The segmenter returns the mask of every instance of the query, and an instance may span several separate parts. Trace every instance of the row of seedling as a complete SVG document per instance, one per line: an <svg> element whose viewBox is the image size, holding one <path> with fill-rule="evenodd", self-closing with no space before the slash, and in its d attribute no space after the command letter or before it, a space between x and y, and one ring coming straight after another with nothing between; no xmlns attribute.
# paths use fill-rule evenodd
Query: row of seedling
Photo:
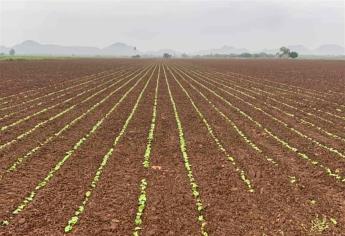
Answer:
<svg viewBox="0 0 345 236"><path fill-rule="evenodd" d="M58 93L65 92L72 89L82 86L86 84L94 82L99 80L103 78L111 76L113 73L99 77L93 78L90 80L84 81L81 83L67 87L65 87L56 91L50 92L41 96L26 100L20 103L17 103L13 105L6 107L0 108L0 111L6 110L18 107L35 101L49 97Z"/></svg>
<svg viewBox="0 0 345 236"><path fill-rule="evenodd" d="M231 107L235 109L241 115L250 121L254 123L257 127L261 129L267 134L270 136L283 147L289 151L293 153L304 160L305 160L310 164L320 167L327 175L332 177L342 182L345 182L345 177L341 176L338 171L333 170L330 168L322 164L318 161L313 159L306 154L300 151L295 147L290 144L290 143L279 137L271 131L253 118L249 115L230 103L229 101L212 90L208 88L200 83L203 87L207 89L217 97L219 98Z"/></svg>
<svg viewBox="0 0 345 236"><path fill-rule="evenodd" d="M220 114L230 125L249 147L253 150L259 154L259 156L264 158L264 160L275 166L279 165L278 164L272 157L267 156L261 148L252 140L245 133L245 132L240 129L236 123L227 116L203 93L187 80L186 80L189 85L196 91L210 104L212 108L216 110L218 114ZM214 94L216 94L214 91L208 88L204 85L200 83L181 70L178 69L180 72L193 81L210 91ZM241 113L243 111L237 110Z"/></svg>
<svg viewBox="0 0 345 236"><path fill-rule="evenodd" d="M8 99L10 100L8 100L0 103L0 106L2 106L11 102L13 98L19 99L17 98L24 94L26 94L21 98L25 98L38 94L40 90L45 90L49 88L57 89L55 88L62 85L60 84L65 84L63 83L58 83L58 85L56 84L50 85L45 87L41 87L32 89L18 93L10 95L3 97L0 98L0 102L1 101ZM74 85L72 84L83 82L83 80L91 79L95 77L102 76L103 74L107 74L112 71L101 71L103 72L96 73L91 75L85 76L79 79L74 79L71 84Z"/></svg>
<svg viewBox="0 0 345 236"><path fill-rule="evenodd" d="M275 92L278 94L271 93L271 95L273 94L282 98L284 98L284 100L287 100L296 104L300 105L301 107L305 107L306 104L301 102L298 100L292 99L289 97L288 96L291 95L291 94L285 91L286 92ZM322 114L326 114L333 117L340 119L345 120L345 117L343 116L338 115L328 111L324 111L319 108L315 107L311 106L313 105L308 105L309 108L317 112L319 112ZM251 80L247 80L243 78L239 78L240 81L243 80L256 84L259 86L263 84ZM277 90L277 88L273 86L264 85L266 86L264 87L268 87L268 90L273 91ZM305 98L301 100L305 100L305 101L312 104L313 102L314 97L311 97L312 100L305 99ZM336 109L337 111L341 111L341 109ZM340 106L338 105L342 106L341 104L334 104ZM282 96L284 95L288 95L286 96ZM263 90L261 89L260 89L261 91ZM323 101L326 102L328 101Z"/></svg>
<svg viewBox="0 0 345 236"><path fill-rule="evenodd" d="M76 142L70 150L66 151L62 159L52 168L44 179L40 180L34 189L25 197L23 201L19 203L19 204L11 214L16 215L23 211L34 199L40 190L45 187L66 162L74 155L76 151L80 149L84 143L90 139L103 124L113 113L116 109L125 99L132 90L139 84L142 79L147 73L147 71L126 93L122 96L118 102L114 104L108 112L99 120L95 123L88 133L87 133Z"/></svg>
<svg viewBox="0 0 345 236"><path fill-rule="evenodd" d="M328 103L345 108L345 105L332 101L317 97L317 95L313 94L314 95L309 95L308 92L304 91L301 91L301 89L296 89L296 88L289 90L291 89L286 89L279 87L266 84L263 84L261 81L263 80L259 79L259 80L254 77L250 76L247 76L247 77L256 79L256 80L260 81L260 83L255 81L251 79L244 79L243 76L244 75L237 74L241 77L239 78L249 82L256 83L262 85L271 89L279 90L283 93L288 95L293 94L297 95L302 96L302 100L304 100L308 102L313 103L313 99L314 101L315 99L320 101ZM312 100L309 100L309 98L312 99Z"/></svg>
<svg viewBox="0 0 345 236"><path fill-rule="evenodd" d="M6 172L11 172L16 171L17 167L27 160L36 153L43 147L51 142L78 123L79 122L92 112L98 107L103 104L107 101L115 94L133 80L141 74L139 73L134 76L126 81L125 83L113 90L105 97L98 102L94 104L87 110L66 125L58 131L51 135L38 145L26 153L16 158L14 162L6 169ZM89 97L85 100L82 102L86 102L99 94L103 92L107 89L110 89L122 81L130 77L134 74L135 74L137 70L136 71L124 77L123 79L119 80L108 87L99 91L100 92L96 93Z"/></svg>
<svg viewBox="0 0 345 236"><path fill-rule="evenodd" d="M229 92L229 91L222 88L218 87L210 82L205 80L203 81L207 83L216 87L216 88L237 99L251 107L260 112L274 121L291 131L301 137L311 142L315 145L328 151L342 158L345 158L345 154L335 148L327 146L327 145L320 142L311 137L292 127L288 124L280 119L267 112L261 108L256 106L248 101L234 94ZM231 104L233 108L237 109L232 104Z"/></svg>
<svg viewBox="0 0 345 236"><path fill-rule="evenodd" d="M20 109L17 109L13 111L9 112L7 112L5 116L0 117L0 121L7 119L19 113L25 112L26 111L30 111L43 105L49 102L52 102L57 100L67 95L65 94L67 93L63 93L59 95L58 96L50 98L49 100L45 100L38 103L26 106ZM115 79L110 79L109 81L108 79L104 81L106 82L98 83L97 84L97 88L102 86L108 83L110 83ZM75 91L72 92L75 93L79 90L83 90L86 88L82 87L80 88L79 88ZM112 76L116 76L121 72L116 72L118 73L113 73Z"/></svg>
<svg viewBox="0 0 345 236"><path fill-rule="evenodd" d="M101 162L92 180L90 185L84 195L84 199L77 209L72 217L68 221L65 227L64 232L68 233L72 231L75 224L77 224L81 215L82 215L85 210L85 208L91 197L94 190L99 182L103 172L109 160L113 154L117 145L125 133L129 124L133 117L138 107L142 97L150 81L155 70L154 69L150 77L147 81L139 95L134 105L121 130L114 140L112 146L103 157ZM145 74L146 75L147 71Z"/></svg>
<svg viewBox="0 0 345 236"><path fill-rule="evenodd" d="M187 149L186 141L184 137L184 133L183 129L176 106L176 104L172 95L165 69L163 68L165 79L167 86L170 99L173 109L176 122L179 135L179 138L180 150L183 158L184 164L191 187L192 191L192 194L194 198L196 203L196 207L198 214L198 215L197 219L200 225L200 231L202 235L206 236L208 235L206 227L206 220L203 213L204 207L201 198L200 193L198 189L198 185L193 175L192 168L191 163L190 165Z"/></svg>
<svg viewBox="0 0 345 236"><path fill-rule="evenodd" d="M160 67L161 69L160 65L158 68L158 72L155 91L153 108L152 111L152 117L148 135L146 147L144 155L143 167L146 169L149 168L150 164L150 160L152 151L152 146L154 138L154 134L156 123L157 116L158 94L159 83L160 73ZM133 235L135 236L139 236L142 228L142 217L144 213L145 207L146 209L147 196L146 191L148 183L145 177L141 179L140 188L140 193L138 199L138 205L134 222L135 228L134 226Z"/></svg>
<svg viewBox="0 0 345 236"><path fill-rule="evenodd" d="M245 184L249 192L254 192L254 188L252 184L252 183L243 169L238 165L235 157L231 155L230 154L225 148L222 143L216 135L211 126L203 114L197 106L192 98L187 91L183 86L176 78L172 71L171 72L171 73L175 80L179 85L186 95L191 103L194 109L204 124L207 129L209 134L214 141L218 148L225 156L228 161L232 164L235 169L235 170L239 175L241 179ZM177 72L177 74L179 74L182 78L182 75Z"/></svg>

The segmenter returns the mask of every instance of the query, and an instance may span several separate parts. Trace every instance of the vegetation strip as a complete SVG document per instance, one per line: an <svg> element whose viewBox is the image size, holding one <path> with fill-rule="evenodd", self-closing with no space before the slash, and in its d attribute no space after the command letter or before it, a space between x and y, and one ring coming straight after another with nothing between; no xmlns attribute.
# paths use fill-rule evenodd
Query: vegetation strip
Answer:
<svg viewBox="0 0 345 236"><path fill-rule="evenodd" d="M206 228L206 220L203 214L204 208L201 198L200 193L198 189L198 185L193 175L192 168L192 167L189 161L189 158L187 150L186 139L185 141L184 134L182 124L180 120L179 116L174 99L171 92L169 84L164 66L163 67L164 75L168 90L175 117L176 122L179 135L179 140L180 150L183 158L185 169L186 169L189 180L191 186L192 194L196 202L196 207L198 215L197 219L200 225L200 229L201 235L206 236L208 235Z"/></svg>
<svg viewBox="0 0 345 236"><path fill-rule="evenodd" d="M256 106L253 104L232 93L209 82L204 80L204 82L211 85L224 92L236 98L251 107L260 112L274 121L291 131L301 137L309 141L315 145L328 151L344 159L345 159L345 154L333 147L330 147L325 144L322 143L296 129L285 122L272 115L261 108Z"/></svg>
<svg viewBox="0 0 345 236"><path fill-rule="evenodd" d="M75 99L85 94L98 88L99 87L104 85L108 83L109 82L108 80L91 88L83 91L63 101L59 102L55 104L45 108L33 113L33 114L28 115L23 118L19 119L16 121L9 124L5 125L0 128L0 132L2 132L10 128L20 124L23 122L28 120L34 117L44 113L59 106L67 103L74 99ZM1 147L0 149L1 151Z"/></svg>
<svg viewBox="0 0 345 236"><path fill-rule="evenodd" d="M145 151L143 164L145 168L148 168L150 164L150 160L152 144L154 137L155 125L157 114L157 109L158 91L159 81L160 71L160 67L159 65L158 72L157 85L156 85L154 101L153 109L152 114L152 118L149 133L147 138L147 142L146 149Z"/></svg>
<svg viewBox="0 0 345 236"><path fill-rule="evenodd" d="M232 72L229 73L236 74L239 76L246 76L249 78L259 79L263 81L265 81L269 83L277 84L294 89L302 90L302 92L306 92L312 94L312 95L317 94L318 94L326 99L328 94L329 93L334 93L338 94L343 95L345 94L338 92L330 90L326 91L328 92L328 93L326 93L312 89L305 88L297 86L286 84L281 82L273 81L267 79L259 78L251 76L241 74Z"/></svg>
<svg viewBox="0 0 345 236"><path fill-rule="evenodd" d="M145 178L144 177L141 181L140 186L140 194L138 198L138 208L136 213L135 222L135 227L133 231L133 236L138 236L140 235L142 220L142 216L144 212L146 205L147 197L146 193L146 189L148 184Z"/></svg>
<svg viewBox="0 0 345 236"><path fill-rule="evenodd" d="M345 138L339 136L329 131L328 131L313 123L305 120L306 119L296 117L295 115L285 111L280 108L266 102L262 102L268 107L277 110L287 116L292 117L293 117L302 124L310 127L310 126L321 132L334 139L341 140L339 141L345 142ZM235 89L234 87L238 87L244 90L249 91L258 95L261 95L249 89L233 84L232 85L231 83L232 87L227 85L215 81L216 78L210 79L209 77L205 76L200 73L196 73L192 71L195 74L204 78L208 79L208 80L218 84L243 95L251 98L257 101L259 99L257 98L252 96L242 91ZM225 81L219 80L223 82ZM236 96L234 95L232 94L232 96Z"/></svg>
<svg viewBox="0 0 345 236"><path fill-rule="evenodd" d="M169 67L168 69L174 78L175 80L184 92L188 98L197 114L198 114L200 118L203 122L207 129L209 134L212 138L220 151L224 154L228 161L234 166L235 170L239 175L241 179L245 184L248 189L249 192L253 192L255 191L253 187L252 183L245 172L241 167L239 167L233 155L232 157L224 147L222 143L215 134L211 126L203 114L196 105L194 101L191 97L187 91L183 86L176 78L172 71L171 71ZM181 74L177 72L177 74L179 74L182 78Z"/></svg>
<svg viewBox="0 0 345 236"><path fill-rule="evenodd" d="M345 142L345 138L331 132L321 127L314 123L298 117L294 114L288 112L272 104L268 104L267 102L263 102L266 106L274 109L290 117L294 117L300 123L309 127L312 127L330 137L330 138L339 140L343 142ZM290 107L299 112L305 113L307 115L316 117L318 119L325 121L325 119L307 112L303 111L303 110L284 103L285 102L278 101L277 99L267 96L268 99L283 105ZM231 85L235 87L239 87L244 90L255 94L259 96L261 96L261 94L260 93L237 85L231 84ZM261 92L267 93L271 95L273 93L265 92L267 91L263 91ZM333 123L332 121L326 120L327 123ZM243 93L245 95L247 94L242 92L241 91L241 95ZM231 87L224 85L225 86L229 88ZM259 98L253 98L256 100Z"/></svg>
<svg viewBox="0 0 345 236"><path fill-rule="evenodd" d="M264 84L262 84L252 80L243 78L240 78L240 79L256 84L262 85L269 88L270 89L281 90L284 92L279 92L279 93L287 95L290 95L291 93L296 94L298 92L286 90L272 86ZM345 105L329 101L315 97L309 95L303 94L305 96L309 97L309 98L318 100L335 105L343 107L345 107ZM305 105L304 104L294 100L290 98L286 98L289 100L301 105ZM301 99L303 100L311 103L314 101L304 98ZM328 112L326 113L329 115L331 115L337 117L337 116L332 113ZM314 107L313 110L318 110L321 112L325 112L320 110ZM220 74L229 76L229 75L217 72L218 73ZM344 116L343 118L345 119Z"/></svg>
<svg viewBox="0 0 345 236"><path fill-rule="evenodd" d="M0 98L0 101L10 98L17 97L23 94L34 92L36 92L40 90L43 90L52 87L56 88L57 84L52 84L54 85L51 85L44 87L32 89L15 94L10 95L3 97ZM79 79L74 80L71 82L76 82L77 80L77 83L86 79L95 77L96 76L101 76L106 73L111 72L111 70L107 71L104 71L90 75L84 76ZM1 102L0 105L1 105L9 103L9 101L4 101L6 102ZM25 98L29 96L30 95L26 95L22 98ZM60 86L60 83L59 84Z"/></svg>
<svg viewBox="0 0 345 236"><path fill-rule="evenodd" d="M286 89L283 88L272 86L273 85L261 84L267 87L282 91L289 94L293 93L294 94L306 97L328 103L335 105L340 106L345 108L345 105L337 103L337 102L330 101L323 98L316 97L315 95L308 95L308 94L303 92L301 93L296 91L296 89L292 90L293 91ZM301 98L304 100L309 102L313 102L308 99L304 98ZM250 80L251 81L254 83L259 83L251 80ZM239 74L237 75L244 77L243 75ZM255 77L249 76L250 77L255 79ZM246 79L247 81L249 80L247 79ZM219 73L222 74L224 73Z"/></svg>
<svg viewBox="0 0 345 236"><path fill-rule="evenodd" d="M47 103L47 101L43 102L40 102L36 104L33 104L29 106L27 106L22 109L18 109L14 111L10 112L9 112L5 115L1 117L0 116L0 121L1 121L22 112L33 109L37 107L42 105L43 104ZM54 101L62 97L66 96L66 94L64 93L62 94L61 94L56 97L51 98L49 101ZM115 79L111 79L101 83L100 85L99 83L97 87L99 87L106 84L107 83L111 82ZM118 76L119 73L123 72L123 70L117 72L112 74L112 76ZM123 76L122 74L119 76ZM126 74L125 72L124 74ZM83 89L82 87L81 89Z"/></svg>
<svg viewBox="0 0 345 236"><path fill-rule="evenodd" d="M199 90L193 85L185 79L192 88L196 91L210 104L212 108L216 110L218 114L220 114L230 125L244 141L247 145L256 152L268 162L271 164L276 165L274 166L278 165L277 161L270 157L265 154L262 149L257 146L244 132L236 125L236 123L223 113L213 102L208 99L206 95ZM187 74L183 72L184 71L178 69L178 71L179 71L186 76L194 81L196 81L194 79ZM195 82L199 83L198 81Z"/></svg>
<svg viewBox="0 0 345 236"><path fill-rule="evenodd" d="M0 111L6 110L18 107L19 106L27 104L27 103L35 101L40 99L49 97L50 96L58 93L67 91L72 89L98 80L105 77L111 76L114 73L110 73L112 74L102 76L100 77L92 78L91 80L85 81L79 84L71 86L66 88L60 89L61 90L51 92L42 96L37 97L29 100L27 100L18 104L13 105L11 106L0 108Z"/></svg>
<svg viewBox="0 0 345 236"><path fill-rule="evenodd" d="M154 135L155 125L157 113L157 108L158 92L160 73L160 65L159 65L156 85L154 98L154 102L152 114L152 118L148 136L147 139L147 143L144 155L144 160L143 165L146 170L150 165L150 161L152 144L154 139ZM140 194L138 198L138 206L135 219L134 222L135 227L133 231L133 236L139 236L140 234L142 222L142 216L146 207L146 203L147 199L146 190L148 184L146 178L142 178L144 179L141 179L140 188Z"/></svg>
<svg viewBox="0 0 345 236"><path fill-rule="evenodd" d="M331 121L319 116L313 114L303 110L304 109L298 108L290 104L284 103L286 102L278 101L278 100L274 98L270 98L270 100L271 100L284 105L297 111L300 111L304 113L309 116L312 116L318 119L320 119L328 123L334 124L335 123ZM277 96L285 100L299 105L303 107L305 107L306 104L303 103L290 98L283 95L281 94L287 94L285 93L281 93L277 94L270 92L257 88L252 88L255 90L259 90L257 91L272 95L273 96ZM345 119L345 117L340 115L335 114L328 111L325 111L318 108L312 106L308 106L309 109L313 109L312 110L321 114L325 114L339 120L344 121Z"/></svg>
<svg viewBox="0 0 345 236"><path fill-rule="evenodd" d="M33 148L25 154L20 156L7 168L5 173L4 174L0 176L0 180L2 179L5 174L11 172L16 171L18 166L22 164L25 161L36 153L43 147L51 142L65 132L71 128L90 113L94 111L99 106L104 103L112 96L129 83L134 79L140 75L140 73L139 73L127 81L122 85L113 91L101 100L92 106L86 111L82 114L67 124L61 129L49 137L45 139L45 141L41 143L37 146ZM137 72L139 70L136 70L136 71L125 77L121 80L115 83L108 87L109 88L113 86L124 79L125 79L131 76ZM143 70L143 71L147 69L147 68ZM93 97L89 97L90 99Z"/></svg>
<svg viewBox="0 0 345 236"><path fill-rule="evenodd" d="M52 121L67 113L75 108L76 106L81 104L87 101L95 96L95 94L97 95L98 93L95 93L81 102L78 103L71 106L67 108L55 115L49 118L38 123L32 128L26 131L18 136L12 140L2 144L0 144L0 151L1 151L5 148L15 143L16 143L32 133L39 128ZM68 100L69 101L73 99L91 91L98 88L100 86L96 86L88 90L86 90L78 94L74 97L70 98L59 104L57 105L60 105ZM18 121L25 121L22 119ZM16 122L12 124L16 124L19 122ZM45 110L46 112L46 109L42 109ZM25 117L28 118L29 116Z"/></svg>
<svg viewBox="0 0 345 236"><path fill-rule="evenodd" d="M345 176L339 175L339 171L330 169L330 168L309 157L308 155L302 152L301 152L295 147L290 144L286 141L276 135L267 128L265 128L262 124L258 122L246 113L230 103L230 102L206 86L193 79L190 77L193 81L201 85L201 86L209 91L224 102L235 109L239 114L252 122L270 136L283 147L289 151L295 154L300 158L304 159L309 164L311 164L320 168L329 176L344 183L345 183Z"/></svg>
<svg viewBox="0 0 345 236"><path fill-rule="evenodd" d="M31 192L25 197L23 201L18 204L14 211L12 211L11 217L13 217L21 212L33 201L40 190L45 187L54 176L56 172L60 170L67 160L69 160L78 149L101 127L104 122L114 111L119 105L138 84L144 78L148 71L147 71L121 98L101 119L96 122L89 132L79 139L70 150L66 152L62 159L51 169L45 178L41 180ZM10 219L4 221L10 222Z"/></svg>
<svg viewBox="0 0 345 236"><path fill-rule="evenodd" d="M308 116L311 116L317 119L319 119L327 123L335 125L333 124L335 123L331 121L324 118L311 113L303 110L303 109L295 107L290 104L284 103L286 102L279 101L274 98L270 97L267 97L268 99L276 102L290 108L303 113ZM293 100L293 99L272 93L252 86L251 88L254 90L258 90L260 93L264 93L275 96L278 96L283 99L300 105L304 107L305 107L305 104L298 101ZM341 116L325 111L323 111L317 108L313 107L308 107L315 111L335 117L335 118L345 120L345 117ZM246 81L251 82L255 84L261 85L263 84L248 79L240 78L234 78L241 81ZM231 77L235 77L232 75L230 75L218 72L215 72L215 74L219 74L223 76ZM208 74L214 76L214 74L207 72L203 72L201 73ZM230 80L226 80L227 83ZM256 93L260 96L261 94ZM245 90L250 90L246 88ZM274 88L276 87L271 87Z"/></svg>
<svg viewBox="0 0 345 236"><path fill-rule="evenodd" d="M309 112L297 107L280 100L276 99L277 98L267 96L268 99L273 101L277 103L301 113L307 116L310 116L323 121L329 124L335 125L333 124L336 124L332 121L322 117ZM252 87L253 90L257 90L258 92L255 93L263 93L267 94L271 96L278 96L283 99L289 101L293 103L300 104L301 106L305 106L305 104L301 103L298 102L292 99L269 92L265 90L260 89L255 87ZM321 111L311 107L309 108L313 109L313 110L321 112Z"/></svg>
<svg viewBox="0 0 345 236"><path fill-rule="evenodd" d="M155 71L156 66L151 75L147 81L139 95L133 108L117 137L114 139L112 147L111 147L103 157L101 162L98 168L88 189L85 194L84 199L75 212L73 216L69 219L67 224L65 227L64 231L67 233L72 231L74 226L78 222L81 215L84 211L87 204L90 199L92 194L98 183L100 179L104 169L105 168L117 145L125 133L128 126L138 107L142 97Z"/></svg>

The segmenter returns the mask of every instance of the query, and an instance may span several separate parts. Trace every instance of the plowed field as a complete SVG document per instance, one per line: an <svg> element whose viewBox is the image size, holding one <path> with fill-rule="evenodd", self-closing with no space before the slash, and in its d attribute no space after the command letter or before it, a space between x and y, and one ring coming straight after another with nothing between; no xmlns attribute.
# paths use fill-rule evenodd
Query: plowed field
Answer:
<svg viewBox="0 0 345 236"><path fill-rule="evenodd" d="M345 61L239 60L147 60L79 59L75 60L20 61L0 62L0 235L239 235L345 235Z"/></svg>

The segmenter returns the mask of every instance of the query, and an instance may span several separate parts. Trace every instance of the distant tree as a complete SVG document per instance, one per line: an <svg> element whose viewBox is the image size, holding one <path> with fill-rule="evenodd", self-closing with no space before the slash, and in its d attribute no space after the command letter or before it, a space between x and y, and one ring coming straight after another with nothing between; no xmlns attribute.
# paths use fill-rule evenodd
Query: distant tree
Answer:
<svg viewBox="0 0 345 236"><path fill-rule="evenodd" d="M12 48L11 50L10 48L9 55L14 56L15 54L15 50Z"/></svg>
<svg viewBox="0 0 345 236"><path fill-rule="evenodd" d="M188 58L189 57L188 54L184 53L180 56L183 58Z"/></svg>
<svg viewBox="0 0 345 236"><path fill-rule="evenodd" d="M138 53L137 55L133 55L132 58L141 58L141 57Z"/></svg>
<svg viewBox="0 0 345 236"><path fill-rule="evenodd" d="M294 51L291 51L289 48L285 47L281 47L278 53L277 54L281 59L282 57L289 58L293 58L293 59L298 57L298 53Z"/></svg>
<svg viewBox="0 0 345 236"><path fill-rule="evenodd" d="M280 57L289 57L290 51L290 49L286 47L282 47L278 50L280 51L276 54Z"/></svg>
<svg viewBox="0 0 345 236"><path fill-rule="evenodd" d="M242 53L238 56L240 57L247 58L251 58L252 56L252 54L248 53Z"/></svg>
<svg viewBox="0 0 345 236"><path fill-rule="evenodd" d="M164 58L168 59L172 57L172 55L168 53L164 53L163 55L163 59Z"/></svg>
<svg viewBox="0 0 345 236"><path fill-rule="evenodd" d="M294 51L291 51L289 55L290 58L294 58L293 59L298 57L298 53Z"/></svg>

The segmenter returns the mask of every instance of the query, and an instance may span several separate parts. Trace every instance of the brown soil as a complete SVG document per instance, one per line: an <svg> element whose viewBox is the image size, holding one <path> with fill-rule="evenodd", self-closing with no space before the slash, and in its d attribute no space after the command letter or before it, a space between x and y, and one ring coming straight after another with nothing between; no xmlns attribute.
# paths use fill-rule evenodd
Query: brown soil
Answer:
<svg viewBox="0 0 345 236"><path fill-rule="evenodd" d="M149 168L145 169L142 164L151 122L158 68L154 72L135 113L104 169L99 181L70 235L131 235L135 226L134 222L138 207L139 185L142 178L147 180L147 202L142 218L141 235L201 235L196 206L180 146L179 134L163 71L164 66L182 125L191 167L204 208L203 213L206 220L206 229L209 235L345 235L345 205L344 182L338 181L321 168L301 158L296 152L303 153L339 174L345 177L345 159L329 150L336 150L345 155L345 140L337 139L314 127L302 123L301 119L311 122L326 131L344 138L345 112L345 101L338 98L345 97L345 63L341 61L241 60L106 60L84 59L80 60L16 61L0 63L0 109L44 95L88 80L90 75L94 75L95 81L67 92L62 96L58 92L47 99L31 101L32 107L0 121L0 127L74 96L103 82L109 83L0 133L0 145L12 140L41 122L50 118L72 105L76 105L75 109L44 125L11 146L0 151L1 162L0 167L0 221L5 220L0 227L0 235L64 235L64 228L82 201L103 158L122 128L153 69L149 69L144 77L103 123L37 193L25 209L15 216L12 212L63 157L123 96L139 80L139 75L75 125L36 152L14 172L7 173L6 169L19 157L38 145L115 90L126 83L134 75L111 87L107 87L121 79L121 75L102 77L96 73L113 73L125 68L126 72L142 71L151 64L162 65L159 77L157 116ZM175 80L173 74L186 90L210 126L215 136L253 184L254 192L250 192L233 166L219 147L194 108L188 97ZM290 151L266 133L265 128L298 150ZM281 125L260 111L249 106L246 101L285 123L288 127ZM256 151L238 134L239 130L262 151ZM86 102L82 101L103 88L108 88ZM311 138L306 139L291 131L291 127ZM208 88L231 103L233 108L206 88ZM217 111L222 113L237 126L237 130ZM265 157L273 158L278 165L269 164ZM317 141L330 149L319 147L310 140ZM249 115L260 127L245 117L244 113ZM297 109L281 105L279 101L289 104ZM0 111L0 117L6 115L6 111ZM295 115L288 117L284 111ZM202 97L199 92L205 95L209 101Z"/></svg>

